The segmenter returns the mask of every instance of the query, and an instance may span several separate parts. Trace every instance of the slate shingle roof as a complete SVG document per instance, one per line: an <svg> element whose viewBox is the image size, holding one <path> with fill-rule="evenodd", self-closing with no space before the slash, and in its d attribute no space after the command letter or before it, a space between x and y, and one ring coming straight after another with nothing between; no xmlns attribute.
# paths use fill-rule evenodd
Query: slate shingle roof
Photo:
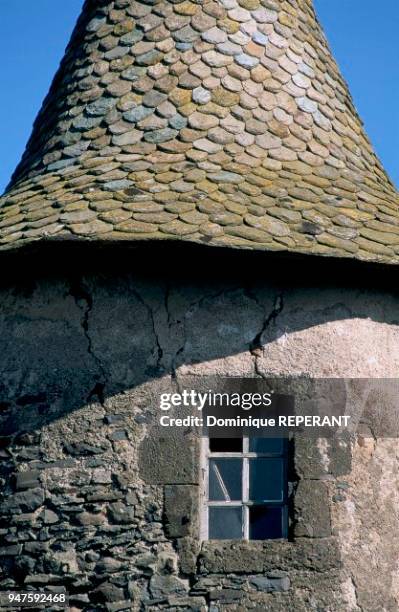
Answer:
<svg viewBox="0 0 399 612"><path fill-rule="evenodd" d="M87 0L61 65L37 119L26 150L5 196L0 201L0 249L12 249L36 240L141 240L176 239L235 247L349 257L393 263L399 259L399 226L398 195L375 155L316 18L311 0L151 0Z"/></svg>

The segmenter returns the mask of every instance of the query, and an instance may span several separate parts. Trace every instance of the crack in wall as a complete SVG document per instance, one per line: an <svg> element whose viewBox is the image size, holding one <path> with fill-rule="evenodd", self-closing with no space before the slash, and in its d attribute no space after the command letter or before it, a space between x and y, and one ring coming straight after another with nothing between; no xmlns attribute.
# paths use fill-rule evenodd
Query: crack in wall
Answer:
<svg viewBox="0 0 399 612"><path fill-rule="evenodd" d="M362 607L359 602L358 591L357 586L353 577L352 575L350 578L352 584L353 590L355 597L356 606L357 606L359 612L364 612Z"/></svg>
<svg viewBox="0 0 399 612"><path fill-rule="evenodd" d="M169 307L169 300L171 291L168 283L166 283L165 288L164 303L164 307L166 312L167 318L167 322L168 328L171 328L172 324L171 319L171 315Z"/></svg>
<svg viewBox="0 0 399 612"><path fill-rule="evenodd" d="M131 288L132 294L143 306L149 315L156 348L156 362L155 367L160 371L169 371L173 379L176 380L176 372L178 365L179 356L183 354L187 343L187 315L203 305L206 301L211 301L239 290L242 291L242 286L236 286L229 288L224 288L213 293L204 295L199 299L188 304L181 321L175 321L170 307L170 287L166 285L163 302L166 318L166 323L169 330L176 325L180 325L182 338L180 344L171 360L170 367L166 368L164 361L165 353L158 330L156 313L152 307L144 298L136 286ZM262 336L266 330L276 319L282 311L284 306L282 292L275 297L273 310L264 317L261 329L250 343L250 353L255 356L255 372L261 376L256 363L257 353L262 347ZM79 300L85 300L86 308L84 312L83 326L89 345L89 351L100 366L101 362L93 352L90 335L88 333L88 320L92 306L92 297L82 284L77 284L72 294L79 307ZM255 294L248 288L243 291L248 298L255 302L260 309L264 310L264 307Z"/></svg>
<svg viewBox="0 0 399 612"><path fill-rule="evenodd" d="M105 368L101 360L95 352L93 346L93 342L90 333L89 320L93 305L93 299L88 289L84 284L83 279L77 279L70 283L70 289L69 293L73 298L77 307L82 313L82 319L81 324L87 343L87 351L90 356L96 365L99 372L98 378L88 396L87 401L97 397L101 405L104 405L105 397L104 392L108 376Z"/></svg>
<svg viewBox="0 0 399 612"><path fill-rule="evenodd" d="M154 312L151 306L147 303L139 292L136 287L132 287L131 290L133 294L136 298L144 307L147 311L149 315L151 323L152 330L154 337L157 351L156 362L156 368L160 371L166 370L162 364L162 361L164 353L161 344L157 330ZM166 295L165 297L165 305L166 303Z"/></svg>
<svg viewBox="0 0 399 612"><path fill-rule="evenodd" d="M262 355L263 351L262 337L268 328L275 323L277 318L282 312L284 308L284 297L282 291L275 296L273 307L271 312L265 316L260 330L249 344L249 351L254 358L254 364L255 372L259 377L264 377L262 372L260 370L258 360ZM245 295L250 299L256 303L258 307L265 310L255 293L248 287L245 290Z"/></svg>
<svg viewBox="0 0 399 612"><path fill-rule="evenodd" d="M176 352L172 360L171 371L172 379L176 380L177 376L176 374L178 357L184 352L186 346L187 338L187 328L186 324L187 318L187 313L192 312L194 308L199 308L208 300L212 300L216 299L224 294L229 294L242 288L239 286L235 286L229 289L225 288L216 292L217 293L203 295L201 298L189 304L184 314L182 325L183 342ZM168 321L169 319L169 311L168 313Z"/></svg>

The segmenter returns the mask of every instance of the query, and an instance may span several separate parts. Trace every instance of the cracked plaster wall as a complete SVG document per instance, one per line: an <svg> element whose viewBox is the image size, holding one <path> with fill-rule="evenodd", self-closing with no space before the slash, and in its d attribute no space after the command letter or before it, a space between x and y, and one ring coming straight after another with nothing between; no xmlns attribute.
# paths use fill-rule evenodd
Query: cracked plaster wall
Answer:
<svg viewBox="0 0 399 612"><path fill-rule="evenodd" d="M173 539L165 528L164 487L145 477L138 460L157 393L182 375L261 376L303 374L318 377L396 377L399 370L398 298L388 293L345 289L277 286L267 283L225 283L148 280L129 274L105 274L96 276L47 278L2 290L0 313L0 392L4 497L0 533L3 540L1 586L28 584L66 585L73 594L72 604L75 610L108 609L228 610L300 610L392 612L398 608L398 445L396 440L377 440L363 436L353 445L352 472L337 469L332 451L323 441L303 452L298 464L302 486L323 487L327 502L320 512L331 516L331 534L312 537L302 532L293 543L262 546L239 545L236 551L205 545L201 553L192 532ZM188 468L181 476L181 486L196 487L196 466L187 455ZM177 475L163 474L164 486L179 481ZM183 465L184 451L177 445L173 451ZM256 583L255 573L265 579Z"/></svg>

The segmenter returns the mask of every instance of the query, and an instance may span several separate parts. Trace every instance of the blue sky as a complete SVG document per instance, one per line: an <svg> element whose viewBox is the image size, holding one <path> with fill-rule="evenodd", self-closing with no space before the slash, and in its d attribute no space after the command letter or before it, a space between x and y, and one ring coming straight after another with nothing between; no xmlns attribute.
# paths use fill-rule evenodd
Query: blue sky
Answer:
<svg viewBox="0 0 399 612"><path fill-rule="evenodd" d="M342 72L348 82L357 107L376 150L391 178L399 185L399 40L397 33L399 28L399 0L384 0L379 3L374 0L315 0L315 6ZM0 193L3 191L22 154L34 120L56 70L84 0L0 0L0 56L2 60L0 79Z"/></svg>

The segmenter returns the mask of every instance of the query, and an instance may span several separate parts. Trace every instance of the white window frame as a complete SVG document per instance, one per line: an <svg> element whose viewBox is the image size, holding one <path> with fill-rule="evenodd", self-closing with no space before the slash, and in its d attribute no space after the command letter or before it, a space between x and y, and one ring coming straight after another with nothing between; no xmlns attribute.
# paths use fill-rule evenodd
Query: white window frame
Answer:
<svg viewBox="0 0 399 612"><path fill-rule="evenodd" d="M255 506L270 506L283 507L282 518L283 523L282 528L282 539L288 538L288 508L287 501L288 491L285 492L285 496L281 502L249 502L249 460L257 458L282 458L283 462L284 476L284 482L287 483L287 455L281 457L281 454L271 453L258 453L249 451L249 436L243 436L242 441L242 451L236 452L211 452L209 446L209 437L202 435L200 450L200 468L201 472L200 477L201 488L200 503L200 537L201 541L209 540L209 507L241 507L243 510L243 531L241 540L249 540L250 529L249 514L249 508ZM217 459L236 458L242 459L242 500L238 501L209 501L209 464L211 459Z"/></svg>

